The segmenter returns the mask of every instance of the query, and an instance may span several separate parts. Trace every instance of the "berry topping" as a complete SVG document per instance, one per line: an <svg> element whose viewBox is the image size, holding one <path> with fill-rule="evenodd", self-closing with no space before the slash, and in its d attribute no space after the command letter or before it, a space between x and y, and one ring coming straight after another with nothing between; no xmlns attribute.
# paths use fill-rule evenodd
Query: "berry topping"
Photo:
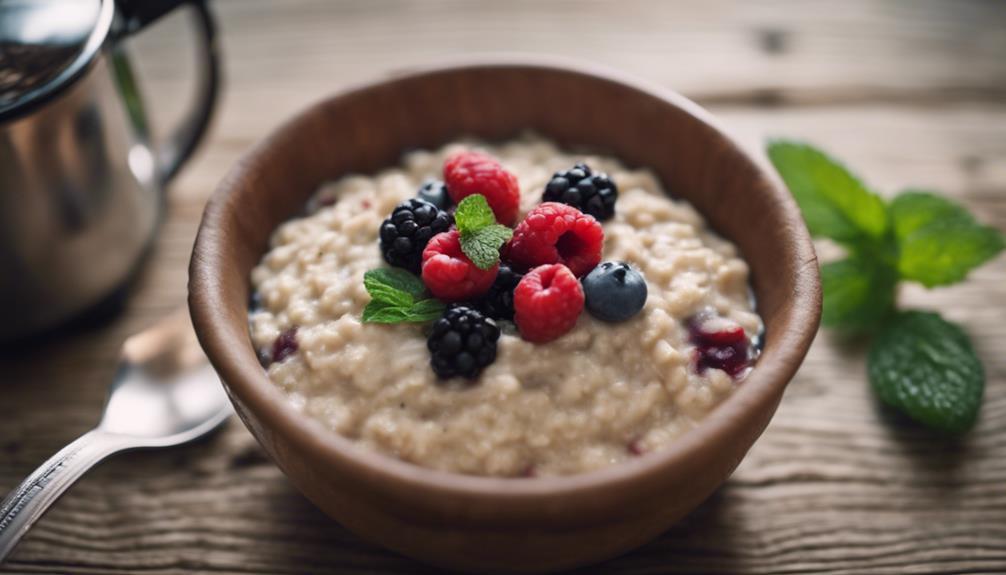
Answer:
<svg viewBox="0 0 1006 575"><path fill-rule="evenodd" d="M444 379L456 376L475 378L483 368L489 365L495 360L500 330L496 324L471 307L463 305L452 305L447 309L442 317L433 323L427 344L431 354L431 366L437 376Z"/></svg>
<svg viewBox="0 0 1006 575"><path fill-rule="evenodd" d="M561 264L541 265L527 273L519 282L514 292L514 320L523 338L528 341L539 343L551 341L561 336L573 328L584 305L584 295L580 283L568 268Z"/></svg>
<svg viewBox="0 0 1006 575"><path fill-rule="evenodd" d="M641 274L626 263L609 261L599 265L582 279L587 309L593 316L605 321L614 322L625 321L638 313L645 304L647 297L647 285Z"/></svg>
<svg viewBox="0 0 1006 575"><path fill-rule="evenodd" d="M390 265L403 268L414 273L419 273L423 251L430 239L437 234L448 230L452 223L452 217L432 204L420 199L413 198L396 206L389 217L382 222L380 229L380 248L384 258Z"/></svg>
<svg viewBox="0 0 1006 575"><path fill-rule="evenodd" d="M594 173L585 163L578 163L571 169L564 171L556 172L545 188L542 198L542 202L560 202L574 207L585 213L593 216L600 221L605 221L613 216L618 193L615 183L604 173Z"/></svg>
<svg viewBox="0 0 1006 575"><path fill-rule="evenodd" d="M460 235L456 229L433 236L422 253L422 279L429 291L438 299L449 302L466 300L476 298L486 293L492 285L497 275L499 263L486 270L479 269L461 250Z"/></svg>
<svg viewBox="0 0 1006 575"><path fill-rule="evenodd" d="M445 184L439 180L427 180L419 189L417 193L417 198L426 201L443 210L447 210L452 203Z"/></svg>
<svg viewBox="0 0 1006 575"><path fill-rule="evenodd" d="M297 352L298 348L296 337L298 326L294 326L284 331L274 340L271 352L271 363L280 363L290 356Z"/></svg>
<svg viewBox="0 0 1006 575"><path fill-rule="evenodd" d="M719 369L736 378L745 369L750 366L752 358L750 343L742 327L733 321L718 315L713 310L706 310L689 319L688 326L691 342L696 345L695 366L699 374L708 369Z"/></svg>
<svg viewBox="0 0 1006 575"><path fill-rule="evenodd" d="M465 151L453 154L444 162L444 178L450 197L456 204L471 194L481 194L485 197L492 209L498 222L508 226L513 225L517 218L520 196L517 178L510 172L503 168L495 158L478 152Z"/></svg>
<svg viewBox="0 0 1006 575"><path fill-rule="evenodd" d="M479 302L479 309L486 315L494 319L513 320L514 312L514 290L523 276L505 265L501 265L495 280L489 290Z"/></svg>
<svg viewBox="0 0 1006 575"><path fill-rule="evenodd" d="M545 202L534 208L515 229L513 238L507 250L508 261L520 268L529 268L545 264L560 263L565 265L578 277L585 275L600 262L604 237L603 229L595 218L567 205L554 202Z"/></svg>

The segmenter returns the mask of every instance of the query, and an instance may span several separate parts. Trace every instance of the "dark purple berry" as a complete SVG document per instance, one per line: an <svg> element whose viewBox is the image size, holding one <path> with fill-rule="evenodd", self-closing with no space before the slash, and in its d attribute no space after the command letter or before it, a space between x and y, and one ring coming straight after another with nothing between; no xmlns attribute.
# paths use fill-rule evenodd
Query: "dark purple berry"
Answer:
<svg viewBox="0 0 1006 575"><path fill-rule="evenodd" d="M560 202L574 207L602 221L609 219L613 216L618 193L616 184L605 173L594 173L585 163L579 163L569 170L557 172L546 186L541 201L549 201Z"/></svg>
<svg viewBox="0 0 1006 575"><path fill-rule="evenodd" d="M428 242L434 235L448 230L453 222L451 216L430 203L421 199L414 198L397 205L390 216L382 222L379 232L379 243L383 257L390 265L403 268L417 275L420 271L422 253Z"/></svg>
<svg viewBox="0 0 1006 575"><path fill-rule="evenodd" d="M491 320L478 311L465 305L456 304L449 307L441 318L434 322L427 343L428 348L431 353L431 366L438 377L445 379L457 376L474 379L482 370L496 359L496 348L500 333L499 327Z"/></svg>

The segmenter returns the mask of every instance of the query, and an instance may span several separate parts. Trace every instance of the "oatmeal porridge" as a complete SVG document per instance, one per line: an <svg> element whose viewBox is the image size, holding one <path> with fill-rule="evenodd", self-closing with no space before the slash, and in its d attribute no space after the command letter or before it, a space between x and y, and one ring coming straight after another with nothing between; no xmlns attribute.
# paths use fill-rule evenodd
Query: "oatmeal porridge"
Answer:
<svg viewBox="0 0 1006 575"><path fill-rule="evenodd" d="M309 214L284 223L273 233L270 248L251 275L256 300L250 313L251 336L271 379L295 409L360 446L420 465L459 473L513 477L574 474L603 467L661 448L696 425L741 383L756 354L751 343L763 325L749 298L748 268L732 244L713 234L690 204L669 199L655 175L644 169L628 169L611 157L566 153L548 141L529 136L496 146L462 141L435 151L416 151L405 155L402 165L371 176L349 176L322 187L309 204ZM493 356L475 379L439 378L430 365L437 323L367 323L362 318L371 296L364 284L365 272L389 266L378 245L383 223L397 206L415 197L424 183L441 177L445 159L460 151L476 149L496 157L516 179L520 198L513 221L496 209L500 223L521 225L528 213L540 208L544 191L556 173L582 162L597 174L606 173L618 190L614 216L601 221L604 262L625 262L624 270L645 280L639 313L618 308L596 315L588 288L586 308L563 328L564 334L544 342L529 341L530 328L504 320L486 322L499 327ZM586 271L595 261L575 274L587 286ZM519 251L516 238L502 250ZM620 267L600 264L597 273ZM569 281L570 290L581 290L579 281ZM728 345L719 340L736 336Z"/></svg>

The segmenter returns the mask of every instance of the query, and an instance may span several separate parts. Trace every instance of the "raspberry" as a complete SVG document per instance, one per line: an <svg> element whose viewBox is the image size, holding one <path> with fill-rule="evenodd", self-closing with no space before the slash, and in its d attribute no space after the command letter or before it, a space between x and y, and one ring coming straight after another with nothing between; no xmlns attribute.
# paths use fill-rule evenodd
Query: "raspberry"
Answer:
<svg viewBox="0 0 1006 575"><path fill-rule="evenodd" d="M568 332L576 323L578 317L584 306L584 296L580 283L569 269L560 263L540 266L530 271L520 280L514 293L515 321L522 337L528 341L539 343L551 341Z"/></svg>
<svg viewBox="0 0 1006 575"><path fill-rule="evenodd" d="M436 298L446 301L461 301L475 298L486 293L493 284L498 272L499 263L488 270L481 270L463 254L460 244L460 234L456 229L433 236L422 253L422 278L426 286Z"/></svg>
<svg viewBox="0 0 1006 575"><path fill-rule="evenodd" d="M445 311L444 315L433 324L426 344L431 353L431 366L437 376L444 379L456 376L461 376L471 379L476 377L483 368L491 364L496 358L498 340L501 332L497 325L469 306L453 304Z"/></svg>
<svg viewBox="0 0 1006 575"><path fill-rule="evenodd" d="M426 201L416 198L405 201L396 206L389 217L382 222L379 233L379 246L384 258L390 265L403 268L413 273L419 273L423 250L432 236L449 229L453 221L452 216Z"/></svg>
<svg viewBox="0 0 1006 575"><path fill-rule="evenodd" d="M453 154L444 162L444 178L451 198L456 205L465 197L474 194L483 194L500 224L511 226L516 220L519 207L520 195L517 179L512 173L503 168L495 158L478 152L465 151Z"/></svg>
<svg viewBox="0 0 1006 575"><path fill-rule="evenodd" d="M566 265L575 276L580 277L590 272L600 262L604 238L603 229L595 218L572 207L557 202L545 202L534 208L516 228L511 242L507 250L509 261L519 267L528 268L544 264L559 263Z"/></svg>
<svg viewBox="0 0 1006 575"><path fill-rule="evenodd" d="M618 194L617 187L613 181L603 172L594 173L585 163L578 163L572 169L556 172L547 185L541 201L556 201L572 206L603 221L613 217Z"/></svg>

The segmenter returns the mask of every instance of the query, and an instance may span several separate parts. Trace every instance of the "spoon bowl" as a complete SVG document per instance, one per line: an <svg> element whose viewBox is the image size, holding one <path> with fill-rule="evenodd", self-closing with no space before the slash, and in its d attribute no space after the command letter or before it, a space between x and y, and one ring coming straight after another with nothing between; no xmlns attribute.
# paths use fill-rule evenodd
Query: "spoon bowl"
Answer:
<svg viewBox="0 0 1006 575"><path fill-rule="evenodd" d="M174 314L156 326L127 340L99 425L67 446L40 466L0 504L0 564L7 557L27 531L64 492L89 469L112 454L133 449L175 446L194 440L219 427L233 411L219 380L200 350L187 314L183 310Z"/></svg>
<svg viewBox="0 0 1006 575"><path fill-rule="evenodd" d="M113 434L127 435L145 440L145 445L152 447L173 445L186 442L220 424L230 413L230 405L222 386L215 382L215 375L198 345L186 314L179 311L155 327L129 338L124 344L119 367L109 393L98 429Z"/></svg>

